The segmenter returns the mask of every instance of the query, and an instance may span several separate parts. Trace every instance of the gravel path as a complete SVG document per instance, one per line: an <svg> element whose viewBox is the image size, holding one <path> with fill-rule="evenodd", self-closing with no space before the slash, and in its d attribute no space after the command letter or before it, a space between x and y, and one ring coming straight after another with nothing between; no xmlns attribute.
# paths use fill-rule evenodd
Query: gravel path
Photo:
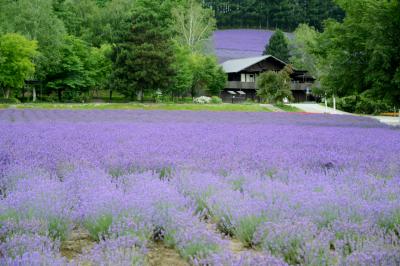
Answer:
<svg viewBox="0 0 400 266"><path fill-rule="evenodd" d="M356 117L356 114L349 113L338 110L335 111L333 108L328 107L327 109L323 106L319 104L313 103L302 103L300 104L290 104L290 105L298 108L306 112L310 113L325 114L323 113L342 115L355 115ZM368 117L379 120L382 123L393 126L400 126L400 117L375 116L368 116Z"/></svg>
<svg viewBox="0 0 400 266"><path fill-rule="evenodd" d="M353 114L349 113L338 110L335 111L334 109L329 107L327 109L326 107L319 104L313 103L303 103L299 104L290 104L290 105L298 108L306 112L310 113L325 114L323 113L342 115L351 115Z"/></svg>
<svg viewBox="0 0 400 266"><path fill-rule="evenodd" d="M284 112L283 110L271 104L260 104L261 107L264 107L268 109L273 112Z"/></svg>

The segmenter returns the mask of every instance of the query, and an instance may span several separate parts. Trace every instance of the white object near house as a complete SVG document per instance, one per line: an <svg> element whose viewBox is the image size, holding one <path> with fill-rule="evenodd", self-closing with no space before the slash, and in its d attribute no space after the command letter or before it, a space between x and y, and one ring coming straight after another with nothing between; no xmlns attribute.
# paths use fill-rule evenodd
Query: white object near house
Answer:
<svg viewBox="0 0 400 266"><path fill-rule="evenodd" d="M324 99L325 101L325 112L327 115L328 111L328 106L326 94Z"/></svg>
<svg viewBox="0 0 400 266"><path fill-rule="evenodd" d="M333 104L334 114L336 114L336 99L334 94L333 99Z"/></svg>

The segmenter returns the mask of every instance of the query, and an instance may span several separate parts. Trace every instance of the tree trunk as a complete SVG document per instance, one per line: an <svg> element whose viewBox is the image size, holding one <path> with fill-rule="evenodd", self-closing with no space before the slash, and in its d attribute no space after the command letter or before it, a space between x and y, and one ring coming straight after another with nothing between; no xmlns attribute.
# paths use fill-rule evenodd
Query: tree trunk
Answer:
<svg viewBox="0 0 400 266"><path fill-rule="evenodd" d="M325 113L328 113L328 106L326 93L325 95Z"/></svg>
<svg viewBox="0 0 400 266"><path fill-rule="evenodd" d="M35 102L36 102L37 98L35 85L34 87L33 85L32 92L32 101Z"/></svg>
<svg viewBox="0 0 400 266"><path fill-rule="evenodd" d="M62 89L58 89L58 99L60 103L61 101L62 95L61 90Z"/></svg>
<svg viewBox="0 0 400 266"><path fill-rule="evenodd" d="M109 102L111 103L112 102L112 98L113 90L110 89L109 98Z"/></svg>
<svg viewBox="0 0 400 266"><path fill-rule="evenodd" d="M334 114L336 114L336 98L334 94L333 96L333 102Z"/></svg>
<svg viewBox="0 0 400 266"><path fill-rule="evenodd" d="M142 89L138 91L136 97L137 95L137 100L141 102L143 102L143 90Z"/></svg>
<svg viewBox="0 0 400 266"><path fill-rule="evenodd" d="M7 99L9 98L10 92L10 88L6 87L5 89L4 98Z"/></svg>
<svg viewBox="0 0 400 266"><path fill-rule="evenodd" d="M22 98L22 102L26 101L25 100L25 86L23 86L22 89L22 96L21 94Z"/></svg>

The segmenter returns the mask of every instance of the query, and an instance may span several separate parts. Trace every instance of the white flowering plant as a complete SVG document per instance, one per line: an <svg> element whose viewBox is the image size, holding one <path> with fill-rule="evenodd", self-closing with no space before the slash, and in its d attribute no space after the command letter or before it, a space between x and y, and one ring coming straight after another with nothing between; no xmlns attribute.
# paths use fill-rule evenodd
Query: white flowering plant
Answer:
<svg viewBox="0 0 400 266"><path fill-rule="evenodd" d="M211 103L212 98L205 96L200 96L202 97L198 97L193 100L195 102L193 103L200 104L207 104Z"/></svg>

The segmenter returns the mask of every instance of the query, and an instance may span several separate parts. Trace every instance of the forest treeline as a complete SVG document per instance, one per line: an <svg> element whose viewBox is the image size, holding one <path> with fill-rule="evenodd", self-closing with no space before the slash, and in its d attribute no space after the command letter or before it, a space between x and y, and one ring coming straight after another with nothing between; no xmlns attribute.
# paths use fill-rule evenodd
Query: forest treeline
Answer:
<svg viewBox="0 0 400 266"><path fill-rule="evenodd" d="M295 30L293 38L290 42L290 61L296 67L307 70L317 78L313 93L325 97L338 96L338 107L346 111L361 113L370 113L393 112L399 109L400 105L400 44L399 40L400 32L400 0L387 1L369 0L334 0L344 10L346 15L342 22L331 19L325 21L323 31L320 32L306 24L302 24Z"/></svg>
<svg viewBox="0 0 400 266"><path fill-rule="evenodd" d="M4 98L18 98L23 100L26 94L31 100L58 101L86 101L95 92L110 90L110 95L115 92L126 100L141 100L145 97L152 100L167 96L173 99L188 95L194 96L206 94L217 95L224 86L226 78L215 57L204 53L206 44L216 27L216 22L212 10L203 7L201 2L194 0L45 0L38 1L23 0L0 0L0 87ZM24 85L28 79L28 88Z"/></svg>
<svg viewBox="0 0 400 266"><path fill-rule="evenodd" d="M218 23L222 27L236 27L247 26L244 21L253 21L251 26L267 22L283 29L296 28L290 40L285 39L284 34L279 30L266 47L266 53L273 54L290 63L296 68L307 70L317 79L312 93L321 97L337 98L339 107L351 112L374 113L394 110L400 106L400 0L349 0L320 1L314 0L254 1L146 0L0 0L0 91L5 98L18 98L23 100L24 96L45 101L86 101L96 92L116 93L124 100L166 100L182 99L186 96L218 95L226 82L226 75L218 64L215 56L205 53L210 38ZM256 19L258 12L265 17ZM24 86L28 80L28 88Z"/></svg>
<svg viewBox="0 0 400 266"><path fill-rule="evenodd" d="M329 18L340 20L344 17L344 11L332 0L203 0L204 5L214 9L219 28L254 28L281 29L289 32L294 30L299 24L304 23L314 27L321 31L323 27L323 21Z"/></svg>

